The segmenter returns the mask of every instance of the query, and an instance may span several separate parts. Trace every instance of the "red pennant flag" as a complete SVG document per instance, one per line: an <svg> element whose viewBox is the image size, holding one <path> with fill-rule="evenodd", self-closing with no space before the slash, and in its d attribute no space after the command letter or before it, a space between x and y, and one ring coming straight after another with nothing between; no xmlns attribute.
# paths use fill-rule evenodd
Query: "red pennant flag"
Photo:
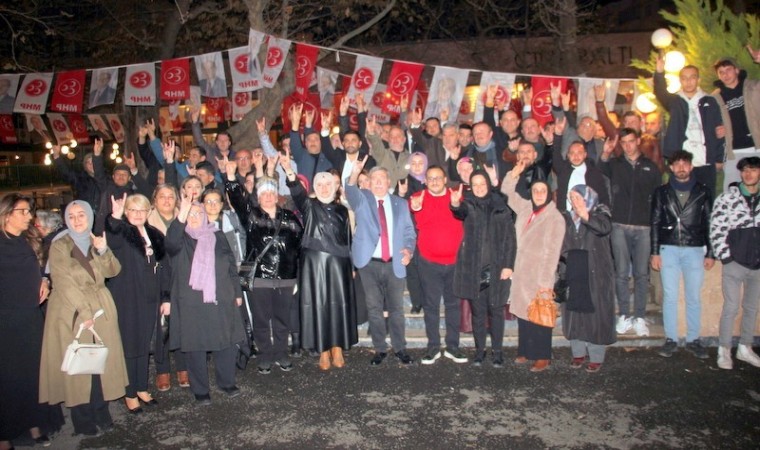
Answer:
<svg viewBox="0 0 760 450"><path fill-rule="evenodd" d="M7 144L14 144L19 142L16 135L15 128L13 123L12 114L0 114L0 142Z"/></svg>
<svg viewBox="0 0 760 450"><path fill-rule="evenodd" d="M87 127L84 120L83 116L78 114L72 114L68 115L69 127L74 137L79 144L88 144L90 141L89 135L87 131Z"/></svg>
<svg viewBox="0 0 760 450"><path fill-rule="evenodd" d="M314 111L315 115L312 127L313 130L319 132L321 129L321 120L320 113L321 111L319 94L316 92L310 92L307 99L303 100L295 93L292 94L284 99L282 104L281 117L283 124L283 132L288 133L291 129L290 115L289 112L291 107L297 103L303 103L302 119L300 125L302 130L305 122L304 118L307 111Z"/></svg>
<svg viewBox="0 0 760 450"><path fill-rule="evenodd" d="M542 128L546 122L553 120L551 112L552 107L550 91L552 82L555 84L560 83L562 92L566 92L568 80L567 78L545 77L532 77L532 102L531 106L532 118L536 119Z"/></svg>
<svg viewBox="0 0 760 450"><path fill-rule="evenodd" d="M382 111L386 113L399 114L401 97L405 95L411 99L412 94L415 90L424 66L423 64L412 63L403 61L395 61L389 76L384 98L382 105Z"/></svg>
<svg viewBox="0 0 760 450"><path fill-rule="evenodd" d="M223 98L207 98L205 101L206 109L205 120L209 122L223 122L225 119L225 110L227 99L222 97Z"/></svg>
<svg viewBox="0 0 760 450"><path fill-rule="evenodd" d="M190 93L189 58L180 58L178 59L166 60L162 61L161 71L160 98L163 100L177 100L190 98Z"/></svg>
<svg viewBox="0 0 760 450"><path fill-rule="evenodd" d="M319 48L308 44L296 43L295 86L295 91L297 96L302 99L306 99L306 95L308 92L310 83L314 73L317 57L319 53Z"/></svg>
<svg viewBox="0 0 760 450"><path fill-rule="evenodd" d="M83 109L84 90L86 74L85 70L70 71L57 73L55 86L52 97L51 107L51 111L74 113L81 113Z"/></svg>

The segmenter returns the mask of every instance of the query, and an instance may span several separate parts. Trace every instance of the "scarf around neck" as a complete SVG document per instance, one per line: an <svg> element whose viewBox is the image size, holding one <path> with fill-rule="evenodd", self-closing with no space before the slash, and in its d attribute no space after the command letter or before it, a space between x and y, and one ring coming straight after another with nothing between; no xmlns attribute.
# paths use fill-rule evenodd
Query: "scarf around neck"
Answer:
<svg viewBox="0 0 760 450"><path fill-rule="evenodd" d="M215 251L216 240L215 235L216 227L212 224L208 222L208 218L203 208L198 202L194 204L201 206L202 222L198 228L191 228L187 225L184 232L197 242L192 261L189 283L190 287L195 290L202 291L204 303L217 303L216 294Z"/></svg>

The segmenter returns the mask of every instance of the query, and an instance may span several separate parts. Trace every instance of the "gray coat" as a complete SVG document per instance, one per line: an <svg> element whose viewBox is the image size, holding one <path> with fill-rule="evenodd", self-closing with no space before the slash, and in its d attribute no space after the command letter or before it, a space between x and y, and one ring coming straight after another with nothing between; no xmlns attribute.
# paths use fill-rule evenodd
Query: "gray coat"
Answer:
<svg viewBox="0 0 760 450"><path fill-rule="evenodd" d="M562 249L563 256L571 249L586 249L589 253L589 283L594 313L584 313L567 311L564 303L562 307L562 323L563 333L567 340L574 339L600 345L607 345L616 343L614 287L615 279L610 240L610 235L612 228L611 215L606 205L597 205L590 213L588 222L582 221L577 231L569 212L563 213L567 226Z"/></svg>
<svg viewBox="0 0 760 450"><path fill-rule="evenodd" d="M236 298L242 298L242 294L235 259L223 232L216 231L215 260L216 284L217 294L215 303L204 303L202 292L191 288L189 282L196 241L185 233L185 224L175 220L168 229L165 243L172 262L171 299L171 316L170 348L187 352L196 351L216 351L226 349L245 339L242 318L236 303Z"/></svg>

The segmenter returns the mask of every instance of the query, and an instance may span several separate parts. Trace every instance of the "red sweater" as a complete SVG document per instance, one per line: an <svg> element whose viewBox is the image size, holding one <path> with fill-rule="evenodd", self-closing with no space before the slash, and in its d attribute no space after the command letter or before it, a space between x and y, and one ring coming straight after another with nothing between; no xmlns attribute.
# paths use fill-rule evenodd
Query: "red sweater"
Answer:
<svg viewBox="0 0 760 450"><path fill-rule="evenodd" d="M462 222L454 217L450 209L450 191L441 196L433 196L425 189L412 197L424 195L421 211L411 211L415 219L417 231L417 247L420 255L430 262L445 265L454 264L464 233Z"/></svg>

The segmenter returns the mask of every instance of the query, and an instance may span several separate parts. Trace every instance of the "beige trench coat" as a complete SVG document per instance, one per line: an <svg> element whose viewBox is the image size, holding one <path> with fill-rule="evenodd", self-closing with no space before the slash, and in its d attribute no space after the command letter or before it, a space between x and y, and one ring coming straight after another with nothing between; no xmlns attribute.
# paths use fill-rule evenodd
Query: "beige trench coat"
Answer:
<svg viewBox="0 0 760 450"><path fill-rule="evenodd" d="M94 327L109 350L105 371L101 378L104 399L107 401L117 399L125 395L125 387L128 382L116 309L109 290L105 287L104 280L118 274L122 268L110 249L101 256L91 247L89 258L85 258L68 235L52 243L49 260L51 273L52 289L49 299L43 339L40 380L40 402L52 404L64 402L67 407L90 403L91 375L69 375L59 370L67 347L72 341L81 323L92 318L96 310L103 309L105 314L97 319ZM92 342L92 335L85 329L79 342Z"/></svg>
<svg viewBox="0 0 760 450"><path fill-rule="evenodd" d="M550 202L528 225L528 221L533 211L532 202L524 199L515 192L517 181L507 174L502 185L502 192L508 196L508 204L517 216L515 224L517 241L517 251L509 300L511 313L524 320L528 320L527 311L528 306L537 293L539 288L548 288L553 289L557 267L566 229L565 221L554 202Z"/></svg>

